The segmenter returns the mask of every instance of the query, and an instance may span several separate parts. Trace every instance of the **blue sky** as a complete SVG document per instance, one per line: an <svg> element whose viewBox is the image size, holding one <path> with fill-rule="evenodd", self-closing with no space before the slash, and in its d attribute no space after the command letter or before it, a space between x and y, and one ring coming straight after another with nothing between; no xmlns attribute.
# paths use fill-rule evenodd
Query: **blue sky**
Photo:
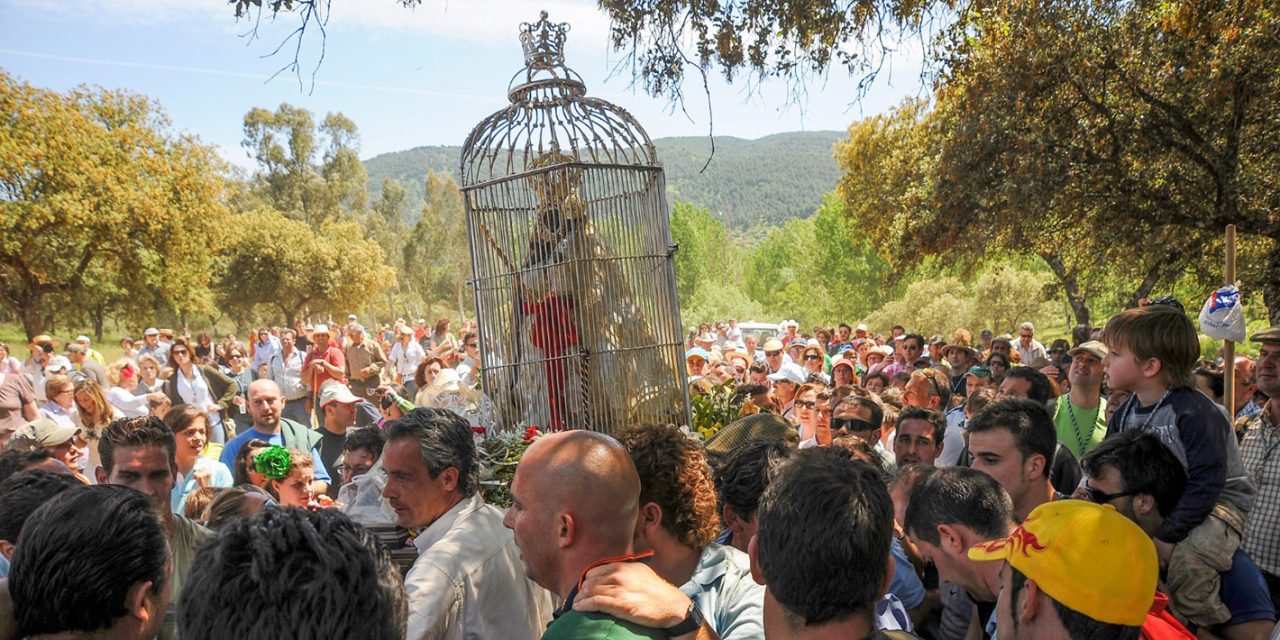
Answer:
<svg viewBox="0 0 1280 640"><path fill-rule="evenodd" d="M256 105L272 109L285 101L321 114L340 110L360 127L362 157L424 145L460 145L477 121L505 106L508 82L523 65L517 34L520 22L536 20L539 9L547 9L553 21L570 21L567 63L584 77L590 95L613 101L633 113L653 137L707 134L707 106L699 81L687 83L687 115L631 86L629 74L610 74L623 56L608 47L608 20L592 0L425 0L415 9L406 9L394 0L334 0L324 57L312 89L309 75L320 49L319 33L309 34L303 48L304 89L288 71L269 83L264 80L293 58L288 51L266 58L297 24L293 15L275 24L263 21L257 41L243 37L252 23L236 21L226 0L0 0L0 67L32 84L61 91L84 83L126 89L150 96L160 103L176 127L218 147L227 159L245 168L252 165L241 145L243 115ZM742 81L729 85L715 76L710 87L716 134L752 138L785 131L845 129L856 118L879 113L920 91L918 47L895 56L868 95L855 104L855 81L839 70L811 86L804 106L788 105L785 85L775 81L751 89Z"/></svg>

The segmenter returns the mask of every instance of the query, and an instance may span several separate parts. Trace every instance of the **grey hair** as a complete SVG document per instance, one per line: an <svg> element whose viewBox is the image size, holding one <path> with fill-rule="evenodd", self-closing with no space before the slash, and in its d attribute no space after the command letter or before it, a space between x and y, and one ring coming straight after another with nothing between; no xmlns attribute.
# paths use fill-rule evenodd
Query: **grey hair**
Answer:
<svg viewBox="0 0 1280 640"><path fill-rule="evenodd" d="M458 468L458 486L460 493L467 497L474 495L479 487L479 459L473 433L468 422L457 414L444 409L432 408L416 408L399 419L390 421L386 425L387 442L408 438L418 440L421 460L432 480L449 467Z"/></svg>

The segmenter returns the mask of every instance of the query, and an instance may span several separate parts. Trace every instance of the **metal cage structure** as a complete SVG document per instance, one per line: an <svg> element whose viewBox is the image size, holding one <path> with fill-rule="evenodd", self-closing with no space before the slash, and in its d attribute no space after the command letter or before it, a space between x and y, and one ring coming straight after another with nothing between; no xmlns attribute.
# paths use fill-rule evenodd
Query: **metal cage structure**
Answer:
<svg viewBox="0 0 1280 640"><path fill-rule="evenodd" d="M588 97L582 78L564 64L564 45L569 25L550 23L544 10L538 22L521 24L520 37L526 65L508 85L509 106L478 123L463 145L460 172L473 270L472 279L483 359L481 370L483 390L495 401L499 428L582 429L611 433L638 423L689 424L689 404L684 368L674 261L663 172L652 141L631 114L609 102Z"/></svg>

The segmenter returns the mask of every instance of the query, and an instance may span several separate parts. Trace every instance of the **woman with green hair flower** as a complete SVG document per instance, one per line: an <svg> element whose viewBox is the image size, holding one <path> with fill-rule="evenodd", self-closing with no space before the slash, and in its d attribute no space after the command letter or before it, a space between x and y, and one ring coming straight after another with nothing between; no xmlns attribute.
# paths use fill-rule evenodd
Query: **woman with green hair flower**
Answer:
<svg viewBox="0 0 1280 640"><path fill-rule="evenodd" d="M254 455L254 465L257 471L267 478L267 490L279 505L305 508L311 505L313 498L311 486L314 479L314 466L310 455L300 451L277 446L271 446Z"/></svg>

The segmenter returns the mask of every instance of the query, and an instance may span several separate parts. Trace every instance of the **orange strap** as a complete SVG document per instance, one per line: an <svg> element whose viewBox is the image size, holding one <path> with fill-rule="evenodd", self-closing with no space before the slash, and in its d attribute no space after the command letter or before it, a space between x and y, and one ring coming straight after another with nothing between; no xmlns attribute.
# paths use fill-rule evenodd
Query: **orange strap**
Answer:
<svg viewBox="0 0 1280 640"><path fill-rule="evenodd" d="M580 575L578 583L578 589L581 590L584 581L587 573L592 569L604 565L619 562L628 562L646 559L654 556L654 551L652 550L642 553L603 558L592 563L585 568Z"/></svg>

